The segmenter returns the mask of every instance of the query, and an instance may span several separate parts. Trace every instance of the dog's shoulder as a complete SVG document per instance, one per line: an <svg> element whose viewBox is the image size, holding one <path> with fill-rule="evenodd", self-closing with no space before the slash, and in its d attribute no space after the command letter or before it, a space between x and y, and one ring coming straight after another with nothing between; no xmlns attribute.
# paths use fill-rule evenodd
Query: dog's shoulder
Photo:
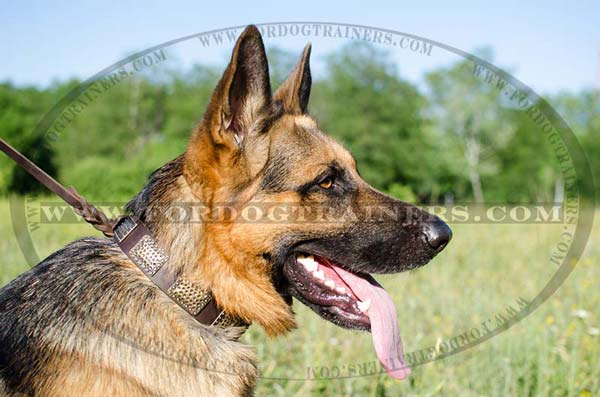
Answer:
<svg viewBox="0 0 600 397"><path fill-rule="evenodd" d="M0 377L9 382L2 387L27 393L26 384L21 381L28 378L28 374L38 370L40 363L46 362L48 352L53 351L53 346L64 345L72 335L82 334L78 327L92 317L100 317L102 312L106 312L106 298L119 293L118 285L126 285L138 276L128 265L127 259L112 240L104 238L84 238L73 242L53 253L31 269L16 278L0 290Z"/></svg>
<svg viewBox="0 0 600 397"><path fill-rule="evenodd" d="M27 394L32 396L38 390L56 387L56 381L70 376L69 371L79 365L91 374L98 364L110 362L112 376L131 367L132 357L137 357L138 372L143 375L137 380L148 390L171 390L175 388L193 390L196 394L203 389L212 390L227 385L228 389L252 388L256 372L254 352L235 340L241 331L233 327L222 334L198 325L182 311L173 308L171 303L127 258L112 240L101 238L85 238L71 243L51 255L0 290L0 390L7 395ZM178 373L181 377L165 378L153 376L155 369L166 365L171 373ZM233 385L229 374L221 375L221 370L240 369ZM185 387L178 383L181 378L195 379ZM215 368L214 372L204 368ZM48 373L50 367L54 373Z"/></svg>

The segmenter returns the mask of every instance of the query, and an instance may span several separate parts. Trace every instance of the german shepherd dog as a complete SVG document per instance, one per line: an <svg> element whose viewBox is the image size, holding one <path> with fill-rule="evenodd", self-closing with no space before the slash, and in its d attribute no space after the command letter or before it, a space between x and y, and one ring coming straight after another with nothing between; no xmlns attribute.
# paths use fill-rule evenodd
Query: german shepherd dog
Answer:
<svg viewBox="0 0 600 397"><path fill-rule="evenodd" d="M161 248L167 253L169 270L209 289L221 309L247 323L258 323L270 337L284 334L296 327L291 305L293 297L325 319L345 328L371 331L375 350L386 371L399 379L409 372L403 361L394 303L369 273L396 273L422 266L443 249L452 237L449 227L438 218L377 191L360 178L353 155L321 131L307 112L311 83L309 44L288 79L272 94L265 50L258 28L249 25L237 40L229 63L184 154L153 172L143 190L129 202L126 209L147 224ZM252 395L257 375L254 350L238 341L246 327L202 325L165 295L128 258L110 238L83 238L62 248L0 290L0 395L17 396L245 396ZM200 204L212 210L227 202L229 210L209 221L179 222L151 208L167 208L175 203ZM285 220L244 219L244 208L265 206L284 208Z"/></svg>

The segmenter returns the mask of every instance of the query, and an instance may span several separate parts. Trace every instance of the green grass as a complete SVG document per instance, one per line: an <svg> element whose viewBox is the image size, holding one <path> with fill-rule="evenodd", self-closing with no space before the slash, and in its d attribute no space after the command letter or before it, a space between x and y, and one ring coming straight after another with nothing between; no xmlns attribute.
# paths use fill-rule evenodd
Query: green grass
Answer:
<svg viewBox="0 0 600 397"><path fill-rule="evenodd" d="M584 256L566 282L545 304L511 329L463 353L414 368L410 379L399 383L384 375L377 375L331 380L286 380L290 378L306 378L312 368L338 368L345 374L347 366L376 360L369 334L342 330L322 319L302 305L294 302L299 328L285 337L268 341L260 328L253 326L242 339L256 348L264 378L259 381L256 395L341 396L575 396L600 396L600 334L600 288L600 248L592 243L600 239L600 228L596 224ZM560 232L560 225L452 225L455 237L447 249L424 268L408 273L378 278L394 299L398 312L405 351L410 352L432 346L470 329L504 311L507 305L517 307L517 298L531 299L547 282L556 269L548 260ZM0 200L0 250L3 260L0 269L0 280L3 285L28 268L14 234L7 200ZM31 234L36 248L44 257L78 236L95 234L87 225L43 225Z"/></svg>

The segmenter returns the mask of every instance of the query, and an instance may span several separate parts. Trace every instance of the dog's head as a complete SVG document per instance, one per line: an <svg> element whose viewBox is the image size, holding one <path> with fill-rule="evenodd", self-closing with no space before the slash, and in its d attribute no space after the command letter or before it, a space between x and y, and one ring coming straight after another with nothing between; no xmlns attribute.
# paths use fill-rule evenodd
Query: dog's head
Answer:
<svg viewBox="0 0 600 397"><path fill-rule="evenodd" d="M415 206L393 199L377 191L361 178L352 155L346 149L319 130L317 123L306 113L312 83L309 65L310 46L306 47L296 67L278 90L272 95L265 49L258 30L251 26L244 31L236 43L231 60L213 94L203 120L192 138L184 159L184 175L195 197L213 209L225 205L229 210L219 212L214 221L205 223L199 260L202 278L207 279L218 302L225 310L261 324L269 334L276 335L292 328L291 296L295 297L325 319L347 328L370 330L375 316L379 322L390 311L388 297L368 273L396 273L424 265L445 247L452 235L448 226L436 217L423 212Z"/></svg>

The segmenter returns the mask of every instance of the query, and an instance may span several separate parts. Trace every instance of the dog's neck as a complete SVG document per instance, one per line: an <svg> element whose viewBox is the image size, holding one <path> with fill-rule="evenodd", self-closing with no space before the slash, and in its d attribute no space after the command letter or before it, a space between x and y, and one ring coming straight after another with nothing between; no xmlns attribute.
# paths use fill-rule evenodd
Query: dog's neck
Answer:
<svg viewBox="0 0 600 397"><path fill-rule="evenodd" d="M170 256L166 265L175 276L199 277L193 271L199 247L201 243L202 224L196 219L186 219L179 217L180 213L189 211L194 202L191 192L182 175L182 157L178 157L157 170L150 176L146 186L126 205L126 210L145 223L160 246Z"/></svg>
<svg viewBox="0 0 600 397"><path fill-rule="evenodd" d="M196 213L200 205L194 197L181 171L181 158L177 158L154 172L144 188L127 206L127 210L146 225L159 248L165 253L169 260L160 268L165 276L161 276L161 280L170 279L172 284L168 294L192 315L196 316L202 310L199 302L211 302L211 286L202 275L202 264L200 259L203 245L202 234L203 220L197 216L189 216ZM215 318L205 314L200 321L208 326L213 323L221 327L225 325L243 325L239 318L207 308L210 304L204 303L208 314L214 312Z"/></svg>
<svg viewBox="0 0 600 397"><path fill-rule="evenodd" d="M295 327L295 322L289 305L276 290L269 275L265 275L261 270L268 266L268 258L251 255L241 249L234 249L235 242L229 232L231 224L210 221L203 223L202 216L197 216L194 211L202 212L202 203L194 193L201 189L196 185L194 191L188 182L190 175L184 173L184 156L180 156L162 167L153 173L144 189L127 205L126 209L146 224L154 236L158 244L169 256L168 267L174 278L185 278L210 291L218 304L227 313L227 317L240 319L247 323L257 322L269 335L274 336L287 332ZM181 219L178 215L183 213L189 215Z"/></svg>

